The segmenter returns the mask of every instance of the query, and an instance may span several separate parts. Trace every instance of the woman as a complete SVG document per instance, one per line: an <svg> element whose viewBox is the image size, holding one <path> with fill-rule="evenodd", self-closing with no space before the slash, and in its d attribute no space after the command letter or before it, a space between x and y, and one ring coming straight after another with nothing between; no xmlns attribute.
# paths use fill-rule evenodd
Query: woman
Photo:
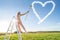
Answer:
<svg viewBox="0 0 60 40"><path fill-rule="evenodd" d="M28 11L26 12L23 14L22 14L19 12L17 13L16 18L18 30L18 32L22 32L21 30L21 26L23 28L26 33L26 30L23 25L21 21L20 17L27 14L28 13L30 12Z"/></svg>

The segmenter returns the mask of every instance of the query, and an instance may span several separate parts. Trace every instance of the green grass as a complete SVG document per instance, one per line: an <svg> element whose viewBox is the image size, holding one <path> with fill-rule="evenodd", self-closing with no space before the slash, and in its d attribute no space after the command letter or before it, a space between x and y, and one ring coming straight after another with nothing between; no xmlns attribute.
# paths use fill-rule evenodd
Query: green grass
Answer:
<svg viewBox="0 0 60 40"><path fill-rule="evenodd" d="M60 40L60 33L28 33L26 34L22 33L21 36L22 36L22 40ZM18 40L18 39L17 36L18 38L17 34L12 34L10 40ZM4 40L4 36L0 36L0 40ZM8 36L7 37L8 39Z"/></svg>

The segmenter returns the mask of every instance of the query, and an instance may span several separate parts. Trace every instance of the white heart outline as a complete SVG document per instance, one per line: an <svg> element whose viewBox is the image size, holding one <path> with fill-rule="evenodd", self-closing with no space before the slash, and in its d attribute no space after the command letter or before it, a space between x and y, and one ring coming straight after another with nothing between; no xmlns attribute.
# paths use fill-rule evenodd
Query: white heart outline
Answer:
<svg viewBox="0 0 60 40"><path fill-rule="evenodd" d="M44 3L43 3L39 1L36 1L32 2L32 9L34 13L40 21L37 23L39 24L43 22L49 15L51 15L54 10L55 6L55 3L52 1L47 1ZM38 3L41 5L43 6L41 7L45 7L46 4L51 3L53 4L53 6L50 11L46 16L41 19L37 12L36 11L34 7L34 3L35 4Z"/></svg>

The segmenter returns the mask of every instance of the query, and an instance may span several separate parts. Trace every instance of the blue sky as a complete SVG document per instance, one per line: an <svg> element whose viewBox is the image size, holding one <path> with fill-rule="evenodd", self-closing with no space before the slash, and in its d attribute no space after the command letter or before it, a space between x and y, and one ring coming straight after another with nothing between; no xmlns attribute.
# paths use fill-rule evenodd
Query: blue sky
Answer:
<svg viewBox="0 0 60 40"><path fill-rule="evenodd" d="M59 9L60 5L60 0L52 0L55 2L56 6L54 10L50 16L47 16L49 17L45 20L44 21L43 23L39 24L36 23L39 21L35 15L32 9L30 9L30 11L27 17L26 16L26 15L21 17L22 22L25 27L27 31L60 31L60 10L59 12L60 8ZM16 16L16 14L19 10L21 13L27 12L25 11L29 10L29 6L31 5L33 1L40 1L44 3L45 2L50 0L0 0L0 32L6 32L7 29L9 25L9 23L13 16ZM41 18L42 18L51 10L52 6L52 4L47 4L44 8L40 5L39 4L35 4L35 8Z"/></svg>

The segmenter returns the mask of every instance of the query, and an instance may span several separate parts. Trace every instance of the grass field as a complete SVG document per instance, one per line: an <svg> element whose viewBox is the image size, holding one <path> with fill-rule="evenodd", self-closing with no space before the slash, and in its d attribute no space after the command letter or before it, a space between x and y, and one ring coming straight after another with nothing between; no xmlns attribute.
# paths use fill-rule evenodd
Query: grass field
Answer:
<svg viewBox="0 0 60 40"><path fill-rule="evenodd" d="M23 33L21 34L22 36L22 40L60 40L60 33L29 33L25 34ZM12 34L10 40L18 40L17 35L18 34ZM4 36L2 34L0 37L0 40L4 40ZM7 38L8 38L8 37L7 36Z"/></svg>

